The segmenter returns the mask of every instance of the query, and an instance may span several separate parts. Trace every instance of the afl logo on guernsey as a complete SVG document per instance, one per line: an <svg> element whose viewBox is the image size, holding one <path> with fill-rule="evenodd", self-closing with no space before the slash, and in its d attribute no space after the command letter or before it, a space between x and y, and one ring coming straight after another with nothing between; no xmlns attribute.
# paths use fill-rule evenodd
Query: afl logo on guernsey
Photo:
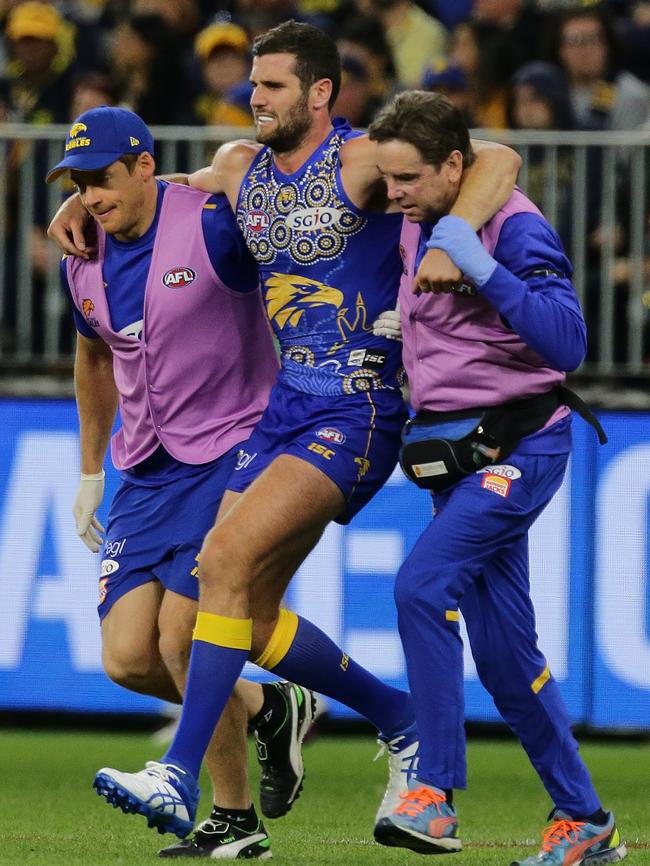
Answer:
<svg viewBox="0 0 650 866"><path fill-rule="evenodd" d="M171 288L182 288L187 286L193 282L196 278L196 273L193 269L186 267L177 267L167 271L162 278L162 281L165 286Z"/></svg>
<svg viewBox="0 0 650 866"><path fill-rule="evenodd" d="M251 231L256 233L261 232L269 226L270 222L269 216L263 211L256 209L249 212L246 217L246 227Z"/></svg>
<svg viewBox="0 0 650 866"><path fill-rule="evenodd" d="M312 207L310 208L294 209L286 219L286 225L295 231L299 232L312 231L331 227L337 224L340 220L343 212L335 208L325 207Z"/></svg>

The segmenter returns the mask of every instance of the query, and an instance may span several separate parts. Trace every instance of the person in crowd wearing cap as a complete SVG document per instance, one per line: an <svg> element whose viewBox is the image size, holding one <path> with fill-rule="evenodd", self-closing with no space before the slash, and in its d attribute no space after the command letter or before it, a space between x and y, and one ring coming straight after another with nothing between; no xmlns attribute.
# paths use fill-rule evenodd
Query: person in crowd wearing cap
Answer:
<svg viewBox="0 0 650 866"><path fill-rule="evenodd" d="M201 593L189 675L178 732L162 760L135 774L104 768L96 780L127 813L135 801L150 810L153 823L163 829L174 829L171 815L154 805L157 791L173 797L191 820L196 806L195 780L207 745L246 659L346 704L373 722L389 756L389 781L378 818L395 808L417 755L417 734L409 694L380 682L307 619L279 606L289 582L331 520L345 524L370 500L394 470L405 411L401 395L401 356L399 344L371 334L371 323L381 310L394 307L402 265L399 248L400 214L389 204L376 163L375 144L330 114L340 83L340 59L334 42L323 30L290 20L261 35L253 44L252 103L258 141L231 141L218 151L211 167L191 175L191 184L226 193L247 243L259 266L268 315L280 345L282 367L266 410L241 455L215 525L204 541L199 566ZM484 146L458 200L457 210L478 226L510 195L520 160L509 148ZM431 251L418 276L427 284L444 285L460 276L446 254ZM78 203L72 200L59 214L50 231L70 252L80 252L68 236L79 237ZM109 793L116 786L124 795L116 799Z"/></svg>
<svg viewBox="0 0 650 866"><path fill-rule="evenodd" d="M571 279L571 267L559 238L537 207L517 189L480 231L452 212L464 174L475 158L467 128L458 109L442 95L418 91L401 94L376 117L369 129L390 199L399 205L404 216L401 238L405 266L399 292L404 358L414 415L404 429L400 463L408 477L433 497L434 515L400 569L395 586L398 621L421 741L419 764L402 801L375 829L378 842L430 855L461 850L452 790L466 787L463 680L462 612L479 676L505 721L519 738L552 801L553 810L540 852L511 866L561 866L618 862L627 855L612 814L604 810L579 752L559 688L537 643L528 566L528 531L560 487L571 449L571 408L576 408L597 430L601 443L607 441L602 428L577 396L564 387L565 371L576 369L586 354L586 328ZM415 293L414 280L420 260L431 248L447 252L464 276L440 294Z"/></svg>
<svg viewBox="0 0 650 866"><path fill-rule="evenodd" d="M75 70L74 57L74 27L62 17L54 6L43 2L26 2L12 8L8 15L5 30L10 57L2 89L7 95L6 120L37 125L68 122ZM47 142L17 140L9 143L4 165L7 175L7 184L11 213L19 213L26 197L31 198L30 265L32 274L34 305L32 324L36 345L40 345L43 338L43 323L45 316L45 281L49 263L46 229L48 219L46 195L40 180L48 167ZM8 282L13 283L18 266L16 255L18 247L16 221L8 220L5 261ZM16 326L16 293L5 293L2 317L10 329ZM31 160L36 180L27 186L21 176L21 169L26 160Z"/></svg>
<svg viewBox="0 0 650 866"><path fill-rule="evenodd" d="M514 129L553 130L574 130L577 124L571 103L568 82L561 69L553 64L542 61L533 61L523 65L511 79L509 90L509 126ZM566 249L571 249L573 220L573 207L574 153L572 147L557 145L557 160L553 170L556 196L558 195L556 227ZM546 148L541 145L528 146L528 161L526 193L538 207L542 208L545 196L550 188L549 170L546 155ZM586 210L588 221L598 220L598 183L589 182L586 192L589 201ZM589 154L590 175L593 161L593 154ZM590 227L595 228L597 222Z"/></svg>
<svg viewBox="0 0 650 866"><path fill-rule="evenodd" d="M342 116L354 127L364 128L368 126L375 112L376 108L371 79L369 70L362 59L352 54L341 54L341 84L338 96L333 108L333 114Z"/></svg>
<svg viewBox="0 0 650 866"><path fill-rule="evenodd" d="M444 58L428 68L424 74L420 86L422 90L440 93L448 98L460 111L468 127L476 126L472 113L472 97L467 76L462 67L448 58Z"/></svg>
<svg viewBox="0 0 650 866"><path fill-rule="evenodd" d="M214 521L228 477L243 452L241 448L261 414L278 371L276 355L260 297L257 267L246 249L226 198L155 179L152 134L139 116L124 109L103 106L81 114L70 127L63 159L48 173L48 182L68 172L97 227L99 255L92 261L66 256L61 265L62 282L73 304L77 335L75 386L80 423L81 478L73 510L78 534L92 552L102 551L98 614L101 622L104 667L113 680L130 689L177 702L183 692L198 594L197 557L204 536ZM299 792L303 775L300 745L315 710L311 692L286 683L260 685L240 680L206 759L214 783L214 808L209 820L201 824L192 842L164 851L165 856L186 855L225 858L270 856L269 839L251 801L247 778L246 725L251 720L260 746L263 812L273 818L287 812ZM113 461L122 476L109 513L105 540L96 514L104 495L104 460L118 405L122 424L110 442ZM120 797L118 784L111 796Z"/></svg>
<svg viewBox="0 0 650 866"><path fill-rule="evenodd" d="M205 92L199 95L195 104L195 113L200 122L206 125L252 126L249 102L251 88L248 79L251 64L249 39L244 29L230 22L218 22L209 25L198 34L195 43L195 53L201 64Z"/></svg>
<svg viewBox="0 0 650 866"><path fill-rule="evenodd" d="M55 7L47 3L31 1L13 7L9 14L5 30L12 59L8 69L10 88L12 118L17 121L42 124L67 122L70 100L74 53L74 27L62 17Z"/></svg>

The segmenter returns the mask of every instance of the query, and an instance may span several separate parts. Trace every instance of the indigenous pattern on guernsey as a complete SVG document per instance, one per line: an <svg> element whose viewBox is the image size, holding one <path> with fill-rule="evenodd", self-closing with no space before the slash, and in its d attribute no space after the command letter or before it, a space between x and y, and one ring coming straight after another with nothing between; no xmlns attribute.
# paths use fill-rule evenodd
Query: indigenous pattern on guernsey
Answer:
<svg viewBox="0 0 650 866"><path fill-rule="evenodd" d="M350 394L376 389L397 389L402 382L401 344L372 335L372 323L380 312L395 307L402 266L399 250L401 216L360 212L348 198L341 183L339 150L346 140L356 135L345 121L335 119L332 133L295 174L283 175L275 166L271 150L262 147L242 183L237 209L237 219L251 253L259 264L267 313L280 346L282 361L280 380L296 390L319 395Z"/></svg>

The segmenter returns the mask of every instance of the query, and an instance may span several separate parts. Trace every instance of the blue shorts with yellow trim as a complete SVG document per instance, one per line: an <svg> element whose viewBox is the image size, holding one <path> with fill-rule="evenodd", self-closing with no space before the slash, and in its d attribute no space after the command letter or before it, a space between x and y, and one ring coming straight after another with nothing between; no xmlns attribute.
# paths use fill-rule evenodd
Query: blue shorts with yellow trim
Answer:
<svg viewBox="0 0 650 866"><path fill-rule="evenodd" d="M241 446L237 445L216 460L199 466L187 466L185 473L158 484L150 484L147 478L141 484L124 478L113 500L108 518L106 539L102 552L100 585L99 618L103 619L117 600L140 585L157 579L167 589L196 600L199 593L196 558L205 536L213 524L228 480L234 467L236 456Z"/></svg>
<svg viewBox="0 0 650 866"><path fill-rule="evenodd" d="M346 500L346 509L336 522L347 523L375 495L391 474L397 462L400 444L400 432L406 418L406 408L400 392L375 390L351 395L322 396L300 392L277 383L272 390L268 406L248 441L242 447L233 473L227 486L231 490L242 493L263 472L276 457L287 454L301 458L319 469L341 489Z"/></svg>

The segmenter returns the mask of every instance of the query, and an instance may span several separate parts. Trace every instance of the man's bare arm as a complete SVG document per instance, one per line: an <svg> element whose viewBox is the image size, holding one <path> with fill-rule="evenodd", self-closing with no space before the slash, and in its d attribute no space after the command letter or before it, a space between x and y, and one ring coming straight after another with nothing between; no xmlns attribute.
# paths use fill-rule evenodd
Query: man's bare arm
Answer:
<svg viewBox="0 0 650 866"><path fill-rule="evenodd" d="M464 170L458 197L450 213L466 220L475 230L479 229L503 207L512 194L522 162L521 157L509 147L493 142L472 140L472 147L476 155L474 163Z"/></svg>
<svg viewBox="0 0 650 866"><path fill-rule="evenodd" d="M82 203L79 194L75 193L63 202L57 211L48 228L47 234L49 238L55 242L63 253L88 259L92 258L96 253L96 242L95 223Z"/></svg>
<svg viewBox="0 0 650 866"><path fill-rule="evenodd" d="M182 185L189 185L189 175L182 173L173 173L175 174L161 175L156 177L159 179L171 183L176 183Z"/></svg>
<svg viewBox="0 0 650 866"><path fill-rule="evenodd" d="M108 446L117 408L117 391L114 380L112 351L102 339L91 339L77 333L77 343L74 372L76 397L80 424L81 472L85 474L94 474L101 471Z"/></svg>
<svg viewBox="0 0 650 866"><path fill-rule="evenodd" d="M464 170L458 197L449 213L462 217L476 230L482 227L507 201L512 194L521 162L519 155L510 148L496 143L472 140L472 147L477 157L471 167ZM443 250L431 249L424 255L414 279L412 291L418 292L449 293L460 281L462 276L460 271Z"/></svg>
<svg viewBox="0 0 650 866"><path fill-rule="evenodd" d="M234 211L242 181L260 147L258 143L248 140L236 140L225 144L218 148L210 166L199 170L191 174L188 179L189 186L214 194L225 192Z"/></svg>

